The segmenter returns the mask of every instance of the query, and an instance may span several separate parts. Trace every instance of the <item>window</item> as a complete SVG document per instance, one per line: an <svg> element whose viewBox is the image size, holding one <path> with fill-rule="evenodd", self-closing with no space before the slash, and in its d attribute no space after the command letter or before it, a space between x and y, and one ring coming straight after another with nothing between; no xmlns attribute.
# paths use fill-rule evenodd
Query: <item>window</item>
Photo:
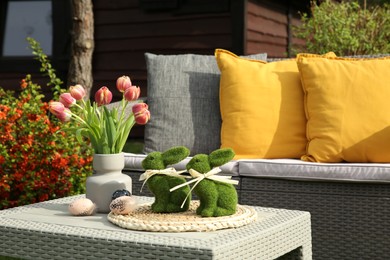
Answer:
<svg viewBox="0 0 390 260"><path fill-rule="evenodd" d="M31 50L27 49L26 37L32 37L40 43L43 50L47 55L52 55L52 14L51 1L47 0L45 1L9 1L6 12L2 54L4 56L31 56Z"/></svg>
<svg viewBox="0 0 390 260"><path fill-rule="evenodd" d="M39 42L44 52L49 56L54 67L58 70L66 70L68 64L70 49L71 8L69 0L2 0L0 3L0 72L34 72L39 70L39 64L34 60L26 38L31 37Z"/></svg>

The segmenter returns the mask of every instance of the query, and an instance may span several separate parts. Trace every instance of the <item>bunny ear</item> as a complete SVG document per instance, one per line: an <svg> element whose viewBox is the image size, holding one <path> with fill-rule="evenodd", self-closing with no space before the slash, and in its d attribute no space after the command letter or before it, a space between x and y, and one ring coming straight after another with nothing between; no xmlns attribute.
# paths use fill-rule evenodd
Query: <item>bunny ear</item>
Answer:
<svg viewBox="0 0 390 260"><path fill-rule="evenodd" d="M223 148L225 149L220 149L216 150L211 153L210 152L209 158L210 166L214 168L215 167L220 166L227 163L228 162L233 159L235 155L234 151L230 148Z"/></svg>
<svg viewBox="0 0 390 260"><path fill-rule="evenodd" d="M183 146L176 146L178 147L173 147L162 153L162 156L165 166L175 164L181 161L187 157L188 157L190 153L189 149Z"/></svg>

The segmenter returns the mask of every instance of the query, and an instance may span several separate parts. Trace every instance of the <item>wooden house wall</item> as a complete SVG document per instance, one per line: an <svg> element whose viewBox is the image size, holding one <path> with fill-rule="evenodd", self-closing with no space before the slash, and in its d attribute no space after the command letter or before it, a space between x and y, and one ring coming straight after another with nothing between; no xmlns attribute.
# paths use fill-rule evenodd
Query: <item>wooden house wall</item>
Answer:
<svg viewBox="0 0 390 260"><path fill-rule="evenodd" d="M301 44L302 42L292 36L292 25L298 25L300 20L299 11L303 9L304 5L298 6L294 5L292 1L289 1L286 5L286 1L264 1L248 0L246 8L245 19L245 53L250 54L262 52L266 52L269 57L286 57L290 55L292 44Z"/></svg>
<svg viewBox="0 0 390 260"><path fill-rule="evenodd" d="M192 53L213 55L215 48L223 48L234 52L240 55L267 52L269 57L285 57L289 49L289 44L294 41L289 30L289 23L295 24L299 22L299 17L292 2L303 2L296 0L274 1L270 0L212 0L191 0L175 1L182 3L181 7L169 10L146 10L141 6L141 2L159 2L146 0L94 0L94 23L95 48L93 56L93 71L94 85L92 93L102 86L106 86L113 89L115 101L120 99L120 95L115 89L115 79L122 75L129 75L134 85L141 86L141 96L147 96L146 67L144 53L149 52L157 54L175 54ZM2 71L0 75L0 85L17 90L19 81L25 74L25 70L21 73L9 73ZM34 74L35 79L42 84L46 84L39 74ZM66 80L66 71L61 76Z"/></svg>
<svg viewBox="0 0 390 260"><path fill-rule="evenodd" d="M6 71L0 71L0 87L7 91L13 91L15 95L18 95L21 91L20 83L22 79L26 78L26 75L29 74L33 83L39 85L41 88L41 92L44 96L44 101L48 101L52 99L53 92L51 87L47 86L49 79L45 76L44 76L39 72L33 72L28 69L25 70L23 68L20 72Z"/></svg>
<svg viewBox="0 0 390 260"><path fill-rule="evenodd" d="M269 57L284 57L288 52L290 43L295 41L289 34L288 23L299 23L299 18L291 2L303 2L294 0L284 1L260 0L212 0L197 0L175 1L182 2L183 8L149 11L142 8L140 0L94 0L95 36L95 48L93 58L93 66L94 88L92 93L104 85L113 87L118 76L129 75L135 85L140 85L143 96L147 96L146 89L146 69L144 53L149 52L160 54L196 53L213 55L215 48L224 48L232 51L240 55L263 52L267 52ZM8 72L4 69L0 71L0 86L17 90L19 81L28 73L33 73L34 81L40 83L46 92L50 92L45 86L47 81L38 73L28 69L20 68L20 72ZM60 77L66 80L66 65L58 69L54 63ZM37 61L35 70L40 66ZM203 8L193 9L198 6ZM290 18L289 13L294 15ZM119 95L114 96L118 99ZM223 6L222 10L219 6Z"/></svg>
<svg viewBox="0 0 390 260"><path fill-rule="evenodd" d="M181 9L148 11L143 9L139 0L117 0L113 1L97 0L94 3L95 33L95 48L93 60L94 91L103 85L114 86L116 77L123 75L129 75L135 85L139 85L143 96L147 96L146 89L146 68L144 56L145 52L160 54L172 54L193 53L213 55L215 48L224 48L240 54L250 54L262 52L267 52L269 57L284 57L288 54L290 45L294 40L289 29L289 23L297 24L299 20L298 11L290 1L254 0L233 1L219 0L230 7L226 11L206 12L202 11L186 12L180 12ZM204 5L212 2L203 1ZM191 2L202 2L201 0L193 1Z"/></svg>
<svg viewBox="0 0 390 260"><path fill-rule="evenodd" d="M102 86L111 87L116 94L113 100L118 100L122 97L115 89L115 81L118 76L125 75L130 76L133 84L141 87L141 96L147 96L146 65L144 53L148 52L156 54L177 54L192 53L213 55L216 48L231 49L232 43L231 30L231 18L229 12L183 13L178 13L170 11L148 11L142 9L138 0L118 0L114 1L96 0L94 4L95 36L95 48L93 56L93 71L94 85L92 93ZM138 125L130 134L131 138L143 136L144 127Z"/></svg>
<svg viewBox="0 0 390 260"><path fill-rule="evenodd" d="M189 14L177 14L167 11L146 11L141 8L138 0L120 0L114 1L96 0L94 4L95 28L95 46L93 68L94 84L95 88L105 85L113 86L117 77L123 75L129 75L134 85L139 85L141 89L141 95L146 97L146 67L144 53L149 52L157 54L171 54L194 53L213 55L215 48L231 49L231 18L228 12Z"/></svg>

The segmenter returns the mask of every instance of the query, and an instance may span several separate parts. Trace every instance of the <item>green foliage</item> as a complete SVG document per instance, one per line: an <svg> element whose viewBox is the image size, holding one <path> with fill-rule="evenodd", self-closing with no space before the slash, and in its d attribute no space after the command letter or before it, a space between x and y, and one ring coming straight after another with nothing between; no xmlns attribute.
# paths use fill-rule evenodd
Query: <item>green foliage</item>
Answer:
<svg viewBox="0 0 390 260"><path fill-rule="evenodd" d="M5 256L0 256L0 260L18 260L21 258L17 258Z"/></svg>
<svg viewBox="0 0 390 260"><path fill-rule="evenodd" d="M294 52L325 53L331 51L335 52L338 56L353 55L363 55L385 53L390 53L390 5L386 3L380 6L370 6L366 8L361 7L357 1L340 2L325 0L318 6L314 0L312 3L310 17L307 13L302 14L301 18L302 24L293 28L294 36L306 40L306 46L294 46Z"/></svg>
<svg viewBox="0 0 390 260"><path fill-rule="evenodd" d="M79 145L75 137L59 131L61 123L55 118L49 116L47 103L43 101L44 95L41 94L41 87L33 83L29 74L20 83L21 91L17 96L14 91L5 91L0 87L0 209L8 208L47 200L85 192L85 178L92 173L92 151L87 144ZM46 72L51 75L54 91L61 91L58 84L62 81L55 78L55 72L46 59ZM38 44L34 43L32 47L39 60L48 58L42 52Z"/></svg>
<svg viewBox="0 0 390 260"><path fill-rule="evenodd" d="M41 66L40 71L44 74L42 75L48 76L50 80L47 84L47 86L52 87L53 94L56 99L58 98L60 94L64 92L65 90L61 88L63 81L56 76L55 70L52 66L47 56L43 51L40 45L37 41L32 38L28 37L27 40L29 43L32 50L33 55L35 55L35 57L41 64Z"/></svg>
<svg viewBox="0 0 390 260"><path fill-rule="evenodd" d="M123 149L123 152L139 154L143 153L144 143L143 139L129 139L126 143Z"/></svg>

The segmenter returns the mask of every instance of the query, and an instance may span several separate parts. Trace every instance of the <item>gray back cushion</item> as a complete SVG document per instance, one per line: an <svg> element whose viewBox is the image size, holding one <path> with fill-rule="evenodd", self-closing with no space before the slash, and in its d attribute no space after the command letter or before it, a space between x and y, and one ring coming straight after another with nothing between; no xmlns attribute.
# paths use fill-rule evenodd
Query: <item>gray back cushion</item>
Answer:
<svg viewBox="0 0 390 260"><path fill-rule="evenodd" d="M174 146L185 146L191 151L191 155L202 153L209 153L220 148L220 138L221 120L219 102L219 90L220 72L214 56L208 55L185 54L181 55L157 55L146 52L145 56L146 60L148 81L147 92L147 101L151 115L151 119L145 127L144 146L144 152L149 153L153 151L164 151ZM266 60L267 54L258 54L247 56L253 59Z"/></svg>

